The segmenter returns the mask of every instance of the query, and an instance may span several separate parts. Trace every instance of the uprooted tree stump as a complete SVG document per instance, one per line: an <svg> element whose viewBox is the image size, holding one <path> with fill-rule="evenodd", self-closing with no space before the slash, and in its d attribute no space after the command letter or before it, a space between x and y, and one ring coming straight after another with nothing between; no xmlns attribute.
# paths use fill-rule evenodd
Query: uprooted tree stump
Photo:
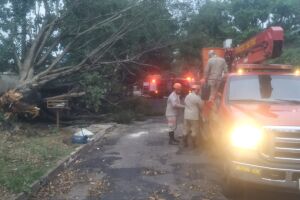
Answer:
<svg viewBox="0 0 300 200"><path fill-rule="evenodd" d="M0 109L4 114L4 119L7 120L11 118L13 116L22 114L24 115L28 115L32 118L34 118L38 116L40 111L40 107L39 109L36 105L31 105L27 103L22 101L23 97L22 93L19 92L15 90L9 90L0 97Z"/></svg>

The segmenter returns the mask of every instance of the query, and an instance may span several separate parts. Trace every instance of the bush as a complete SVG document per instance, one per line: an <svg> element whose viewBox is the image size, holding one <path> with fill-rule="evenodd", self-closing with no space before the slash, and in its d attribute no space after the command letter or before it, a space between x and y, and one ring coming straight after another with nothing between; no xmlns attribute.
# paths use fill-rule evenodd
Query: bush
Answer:
<svg viewBox="0 0 300 200"><path fill-rule="evenodd" d="M157 99L146 99L142 97L134 97L127 99L120 103L120 108L125 110L129 110L133 111L135 115L138 115L138 117L147 116L159 116L164 114L165 109L164 105L161 105L161 100Z"/></svg>
<svg viewBox="0 0 300 200"><path fill-rule="evenodd" d="M125 99L123 101L119 103L119 106L114 109L112 117L114 122L126 124L130 123L135 120L138 121L144 121L146 118L146 116L159 116L164 115L164 109L165 109L164 105L160 106L156 106L161 104L161 101L157 99L146 99L142 97L133 97Z"/></svg>
<svg viewBox="0 0 300 200"><path fill-rule="evenodd" d="M283 64L288 64L296 66L299 66L300 64L300 48L288 48L283 50L283 54L278 58L271 60L270 63Z"/></svg>
<svg viewBox="0 0 300 200"><path fill-rule="evenodd" d="M81 78L80 83L82 88L86 93L85 97L84 98L84 103L89 110L93 112L99 112L101 108L106 106L105 104L104 106L105 100L103 99L106 99L111 93L113 91L120 93L121 88L121 82L114 78L108 77L105 76L105 73L99 72L95 72L93 73L86 73L82 75L81 74Z"/></svg>
<svg viewBox="0 0 300 200"><path fill-rule="evenodd" d="M135 121L135 115L133 111L129 110L123 110L118 112L117 112L113 114L112 119L113 117L113 121L114 121L121 124L128 124L132 122L134 119Z"/></svg>
<svg viewBox="0 0 300 200"><path fill-rule="evenodd" d="M94 112L98 112L100 108L101 104L101 99L104 98L104 97L107 92L105 88L106 86L107 85L103 84L103 80L100 75L99 73L95 73L91 74L84 74L81 78L80 84L82 85L84 90L85 90L86 94L84 98L84 104L85 102L87 108L96 111Z"/></svg>

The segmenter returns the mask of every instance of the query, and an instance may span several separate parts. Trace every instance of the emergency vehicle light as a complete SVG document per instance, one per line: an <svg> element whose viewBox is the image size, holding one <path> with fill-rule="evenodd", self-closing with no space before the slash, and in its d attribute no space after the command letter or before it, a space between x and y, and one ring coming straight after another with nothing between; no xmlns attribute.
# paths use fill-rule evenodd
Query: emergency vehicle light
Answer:
<svg viewBox="0 0 300 200"><path fill-rule="evenodd" d="M244 70L240 68L240 69L237 70L238 75L239 74L241 74L245 71Z"/></svg>

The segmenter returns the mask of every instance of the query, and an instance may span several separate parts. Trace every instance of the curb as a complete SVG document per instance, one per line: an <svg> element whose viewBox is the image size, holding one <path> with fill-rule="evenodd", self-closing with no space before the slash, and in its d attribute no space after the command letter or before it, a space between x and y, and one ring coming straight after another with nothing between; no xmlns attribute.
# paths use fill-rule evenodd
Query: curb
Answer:
<svg viewBox="0 0 300 200"><path fill-rule="evenodd" d="M48 172L39 179L29 186L29 191L31 192L24 192L20 193L16 196L15 200L28 200L31 195L38 192L40 189L48 183L56 176L62 171L71 165L79 156L82 153L88 149L98 141L102 139L109 132L116 127L116 124L109 124L107 128L103 128L105 129L100 133L96 134L94 139L88 143L78 147L71 154L59 161L58 161L56 166L48 171Z"/></svg>

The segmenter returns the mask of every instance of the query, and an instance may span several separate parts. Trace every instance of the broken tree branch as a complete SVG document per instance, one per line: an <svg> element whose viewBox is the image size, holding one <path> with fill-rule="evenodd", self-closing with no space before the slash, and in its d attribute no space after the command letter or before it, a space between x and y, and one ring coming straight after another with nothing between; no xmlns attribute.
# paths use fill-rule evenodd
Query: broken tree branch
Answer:
<svg viewBox="0 0 300 200"><path fill-rule="evenodd" d="M46 101L51 100L56 100L65 99L69 99L71 98L84 96L86 93L84 92L78 92L74 93L76 92L73 93L65 94L52 97L45 98Z"/></svg>

